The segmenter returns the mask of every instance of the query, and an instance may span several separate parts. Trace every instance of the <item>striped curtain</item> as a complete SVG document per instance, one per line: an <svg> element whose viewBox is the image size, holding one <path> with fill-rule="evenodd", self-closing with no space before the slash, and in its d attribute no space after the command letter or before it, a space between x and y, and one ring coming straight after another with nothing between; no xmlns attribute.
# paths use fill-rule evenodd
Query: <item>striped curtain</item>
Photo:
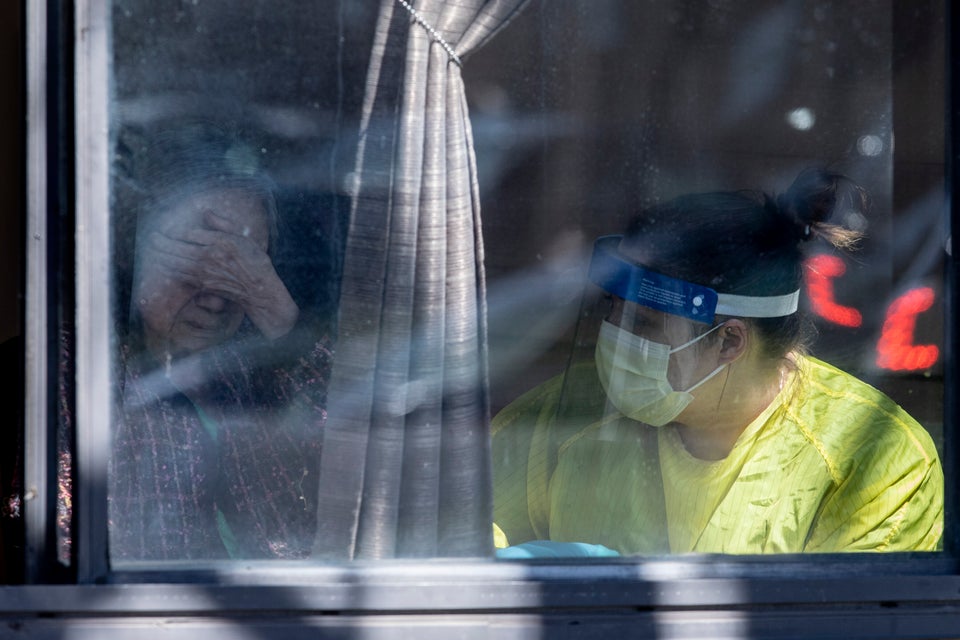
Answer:
<svg viewBox="0 0 960 640"><path fill-rule="evenodd" d="M352 176L352 207L344 260L337 349L330 387L319 483L318 529L313 556L321 560L409 557L474 557L492 555L485 285L478 185L470 124L460 69L464 57L484 44L524 6L524 0L382 0L367 77L356 166Z"/></svg>

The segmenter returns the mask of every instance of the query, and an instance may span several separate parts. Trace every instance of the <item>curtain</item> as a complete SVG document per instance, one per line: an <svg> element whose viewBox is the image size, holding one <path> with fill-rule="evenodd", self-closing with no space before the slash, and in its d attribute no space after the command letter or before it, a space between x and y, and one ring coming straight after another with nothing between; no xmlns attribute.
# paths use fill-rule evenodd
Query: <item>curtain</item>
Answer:
<svg viewBox="0 0 960 640"><path fill-rule="evenodd" d="M313 556L325 560L404 557L474 557L492 554L492 505L490 470L485 291L481 227L475 157L460 65L461 59L484 44L520 10L527 0L420 0L412 6L401 0L382 0L366 83L356 166L351 176L351 215L344 256L337 349L330 387L319 483L318 526Z"/></svg>

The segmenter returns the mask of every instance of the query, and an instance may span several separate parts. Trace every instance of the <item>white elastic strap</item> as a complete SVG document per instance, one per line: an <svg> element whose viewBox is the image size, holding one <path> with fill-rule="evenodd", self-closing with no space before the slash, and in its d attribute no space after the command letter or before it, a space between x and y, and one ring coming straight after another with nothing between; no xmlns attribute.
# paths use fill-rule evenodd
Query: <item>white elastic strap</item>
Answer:
<svg viewBox="0 0 960 640"><path fill-rule="evenodd" d="M726 363L719 366L699 382L693 385L686 390L686 393L692 392L713 378L729 365Z"/></svg>
<svg viewBox="0 0 960 640"><path fill-rule="evenodd" d="M763 297L738 295L719 293L715 313L719 315L756 318L770 318L786 316L794 313L798 310L800 290L789 294L778 296L769 296Z"/></svg>
<svg viewBox="0 0 960 640"><path fill-rule="evenodd" d="M723 327L726 323L721 323L716 325L707 331L676 347L669 349L668 353L672 354L684 349L701 340L711 333Z"/></svg>

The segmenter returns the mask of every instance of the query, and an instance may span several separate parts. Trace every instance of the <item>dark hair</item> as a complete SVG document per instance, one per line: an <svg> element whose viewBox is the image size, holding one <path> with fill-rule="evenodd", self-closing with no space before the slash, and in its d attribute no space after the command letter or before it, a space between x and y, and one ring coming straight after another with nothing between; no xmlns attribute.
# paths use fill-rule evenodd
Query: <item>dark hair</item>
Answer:
<svg viewBox="0 0 960 640"><path fill-rule="evenodd" d="M819 237L839 248L853 248L862 235L829 222L844 194L840 188L847 186L853 207L863 212L867 206L866 192L846 177L823 169L808 169L800 173L785 193L775 196L759 191L748 190L691 194L646 209L631 219L620 248L624 254L653 270L670 276L710 287L721 293L757 296L774 296L792 293L800 287L803 274L803 244ZM777 318L748 319L762 336L766 355L778 359L802 344L803 324L798 314Z"/></svg>

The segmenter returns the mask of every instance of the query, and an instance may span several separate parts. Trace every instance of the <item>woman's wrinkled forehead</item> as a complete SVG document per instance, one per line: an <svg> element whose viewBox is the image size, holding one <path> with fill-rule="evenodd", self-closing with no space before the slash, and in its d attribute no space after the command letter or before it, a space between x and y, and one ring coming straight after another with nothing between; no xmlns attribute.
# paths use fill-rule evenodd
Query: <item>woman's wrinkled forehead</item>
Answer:
<svg viewBox="0 0 960 640"><path fill-rule="evenodd" d="M206 211L211 211L229 219L241 215L243 209L254 208L260 213L266 229L268 246L272 247L276 239L276 213L271 194L263 192L254 185L240 182L226 182L220 183L191 182L172 187L154 195L145 208L139 221L140 233L188 226ZM260 224L251 222L251 231ZM246 204L238 209L241 202Z"/></svg>
<svg viewBox="0 0 960 640"><path fill-rule="evenodd" d="M238 233L252 239L265 250L269 247L271 238L269 216L258 194L242 188L234 187L218 188L187 191L175 199L170 199L154 213L152 224L146 230L163 232L186 231L198 228L208 228L205 218L209 213L228 220L237 228Z"/></svg>

